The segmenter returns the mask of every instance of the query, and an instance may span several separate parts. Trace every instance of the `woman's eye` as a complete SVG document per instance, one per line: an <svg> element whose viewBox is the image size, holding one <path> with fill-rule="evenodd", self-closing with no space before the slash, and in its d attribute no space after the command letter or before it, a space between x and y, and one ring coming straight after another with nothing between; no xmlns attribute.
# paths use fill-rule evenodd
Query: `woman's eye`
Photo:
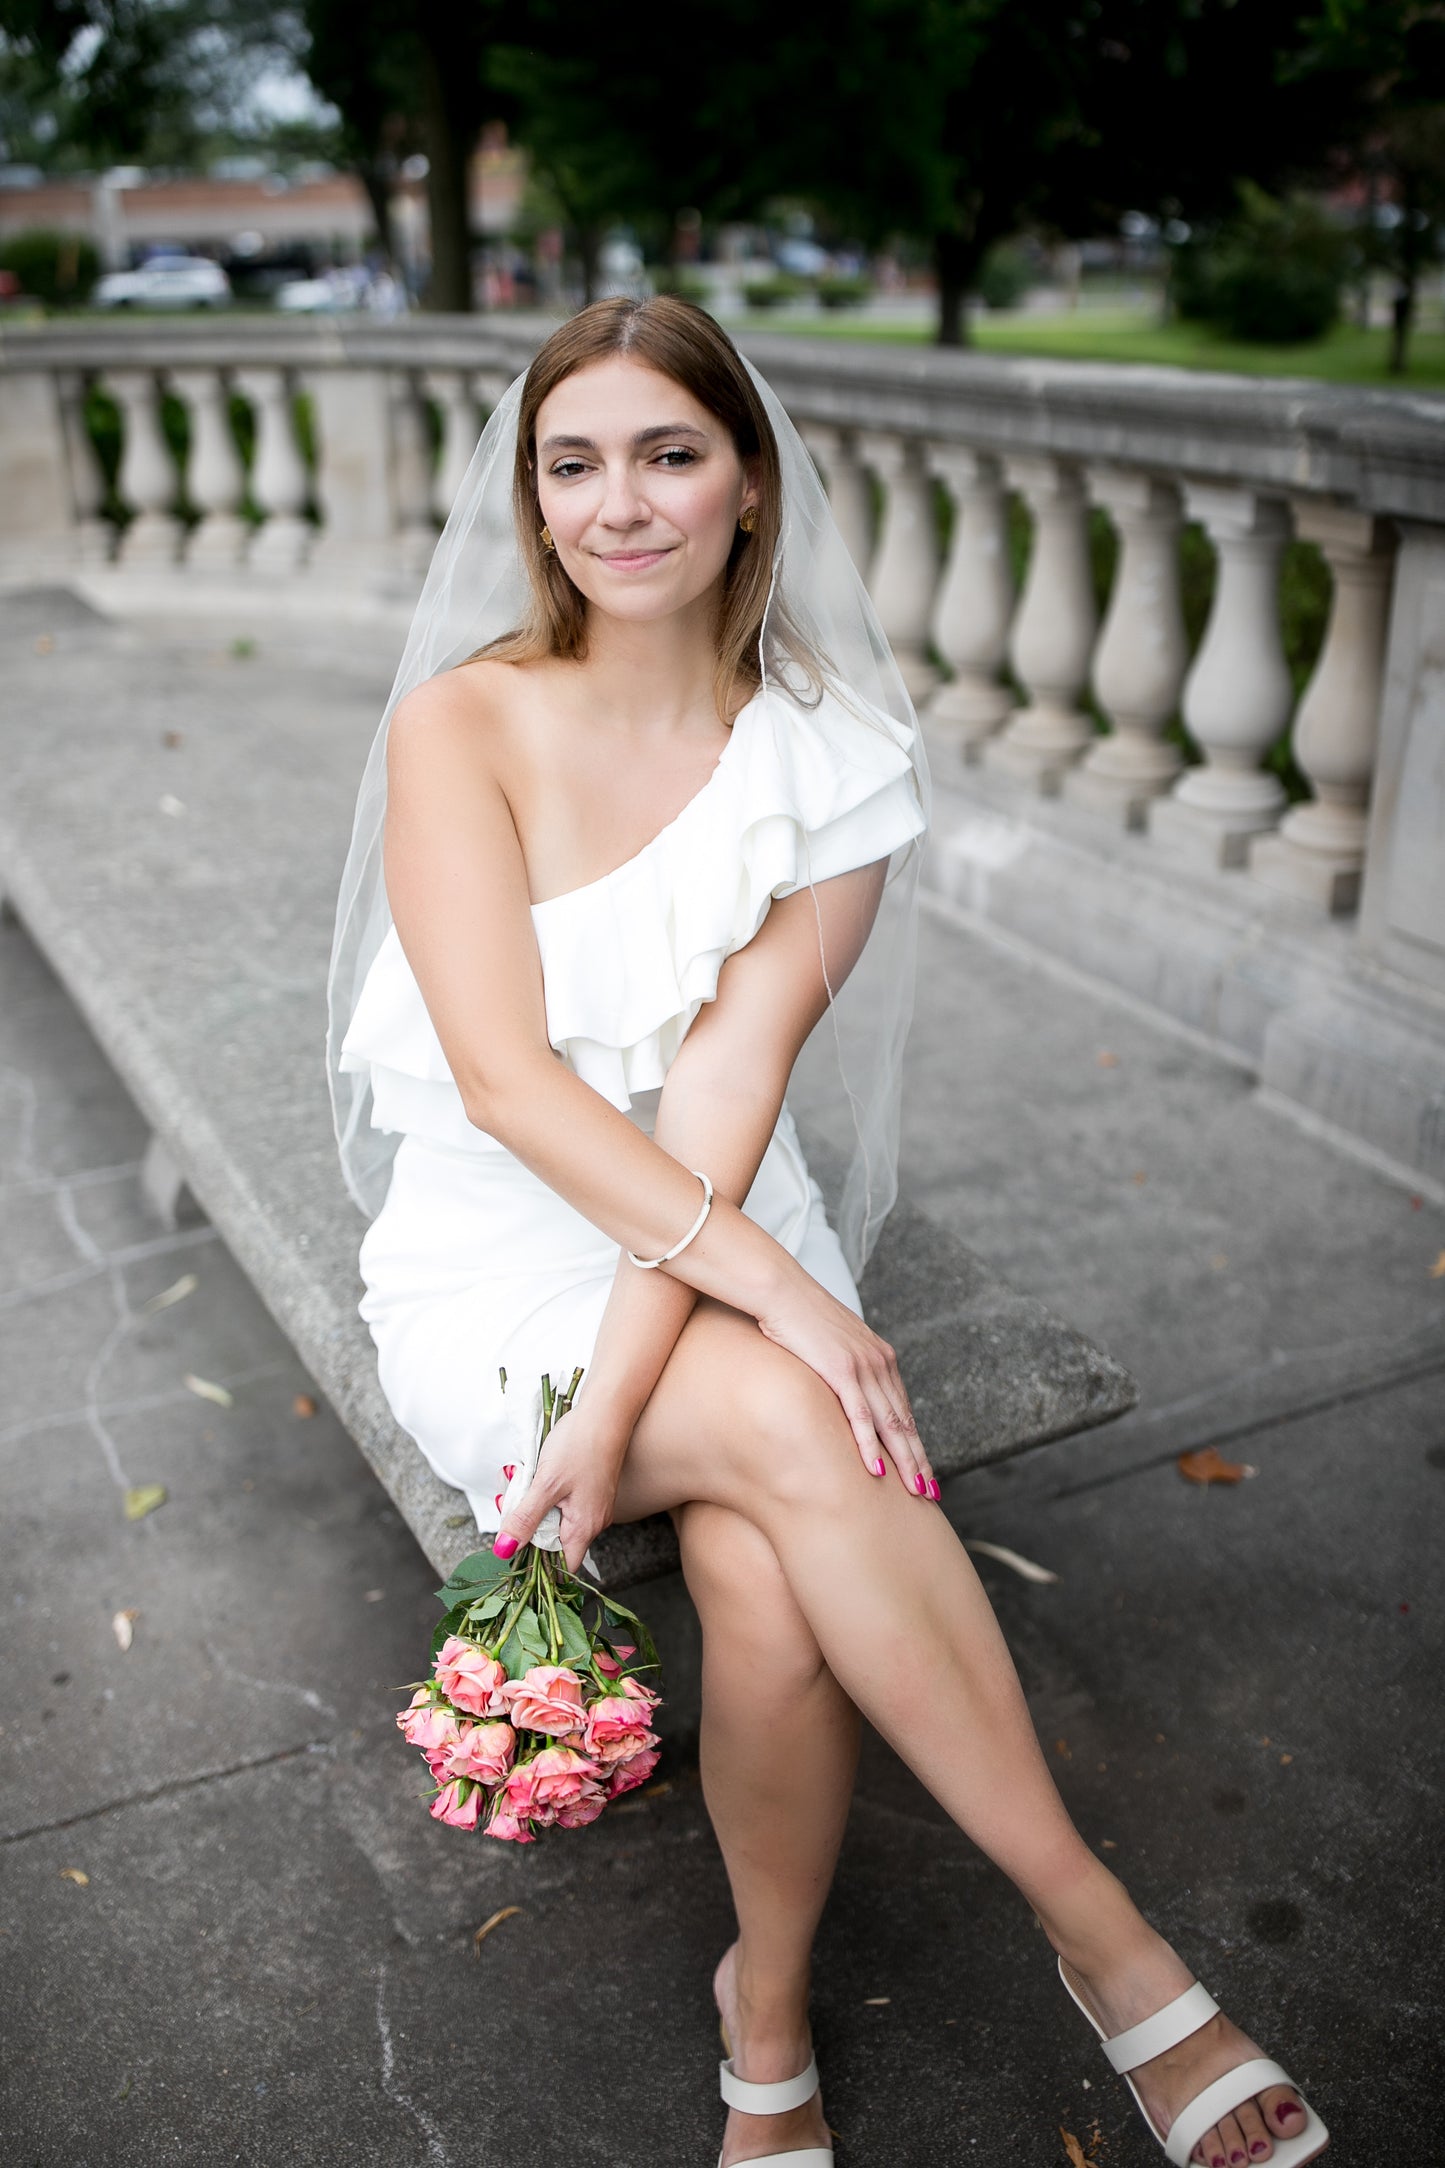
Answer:
<svg viewBox="0 0 1445 2168"><path fill-rule="evenodd" d="M669 466L685 466L694 463L697 455L689 447L671 447L658 455L661 462Z"/></svg>
<svg viewBox="0 0 1445 2168"><path fill-rule="evenodd" d="M569 479L585 471L585 463L577 459L568 459L557 462L551 470L553 477L561 479Z"/></svg>

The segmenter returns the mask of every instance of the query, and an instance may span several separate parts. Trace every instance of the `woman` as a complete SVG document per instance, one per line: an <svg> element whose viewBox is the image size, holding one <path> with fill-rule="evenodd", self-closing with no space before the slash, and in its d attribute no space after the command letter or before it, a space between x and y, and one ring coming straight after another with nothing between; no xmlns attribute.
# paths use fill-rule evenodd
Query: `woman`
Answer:
<svg viewBox="0 0 1445 2168"><path fill-rule="evenodd" d="M1029 1901L1058 1953L1065 1986L1094 2024L1171 2161L1303 2163L1324 2149L1325 2130L1284 2077L1224 2018L1073 1828L1047 1773L1000 1630L939 1498L892 1351L863 1322L854 1279L891 1197L896 1090L926 777L912 713L792 427L710 318L678 300L599 302L554 334L490 421L425 590L394 703L364 781L333 957L333 1086L347 1179L374 1220L361 1246L364 1303L390 1405L437 1471L465 1492L500 1556L552 1529L574 1568L606 1525L669 1511L704 1632L702 1780L736 1903L738 1932L713 1981L728 2044L722 2165L757 2160L808 2168L831 2160L807 2025L810 1948L843 1833L863 1712ZM804 1164L783 1096L803 1044L821 1020L857 1141L836 1233ZM585 1383L538 1463L518 1382L580 1365Z"/></svg>

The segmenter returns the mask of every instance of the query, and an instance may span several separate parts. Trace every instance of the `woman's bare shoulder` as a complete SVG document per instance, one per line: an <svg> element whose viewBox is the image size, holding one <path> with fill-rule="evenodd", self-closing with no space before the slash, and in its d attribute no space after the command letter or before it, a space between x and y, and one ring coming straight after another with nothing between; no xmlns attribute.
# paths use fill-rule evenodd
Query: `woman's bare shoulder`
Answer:
<svg viewBox="0 0 1445 2168"><path fill-rule="evenodd" d="M410 774L440 768L453 775L463 768L502 785L514 758L523 716L534 706L538 691L536 666L510 663L482 657L464 663L424 681L401 699L392 714L388 737L388 765L394 777L402 764Z"/></svg>

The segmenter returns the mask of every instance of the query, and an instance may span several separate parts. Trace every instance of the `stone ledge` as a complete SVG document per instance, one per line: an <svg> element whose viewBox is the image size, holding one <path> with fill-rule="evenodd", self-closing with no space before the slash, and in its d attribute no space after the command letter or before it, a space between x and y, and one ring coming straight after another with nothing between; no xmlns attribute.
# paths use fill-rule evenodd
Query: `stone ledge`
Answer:
<svg viewBox="0 0 1445 2168"><path fill-rule="evenodd" d="M1390 1165L1397 1177L1445 1187L1445 1000L1362 953L1354 929L1238 870L1182 861L1150 835L1108 826L1068 797L1050 798L992 769L964 765L946 742L934 748L935 824L923 880L934 897L1127 994L1247 1063L1279 1104L1293 1103Z"/></svg>
<svg viewBox="0 0 1445 2168"><path fill-rule="evenodd" d="M332 1140L323 1071L323 994L335 886L350 820L355 781L381 698L349 676L288 660L282 670L185 651L159 657L67 597L0 598L0 627L11 697L0 725L0 759L10 784L0 826L0 887L58 974L178 1171L233 1252L439 1571L476 1544L459 1494L437 1480L392 1418L377 1381L373 1343L357 1312L356 1250L364 1224L344 1192ZM941 1472L974 1467L1121 1414L1137 1397L1128 1373L1033 1300L1003 1286L980 1262L905 1203L893 1215L864 1284L872 1315L898 1345ZM662 1520L608 1531L596 1548L609 1585L624 1586L676 1566L671 1525ZM51 650L36 652L39 620L55 628ZM162 794L184 809L167 817Z"/></svg>

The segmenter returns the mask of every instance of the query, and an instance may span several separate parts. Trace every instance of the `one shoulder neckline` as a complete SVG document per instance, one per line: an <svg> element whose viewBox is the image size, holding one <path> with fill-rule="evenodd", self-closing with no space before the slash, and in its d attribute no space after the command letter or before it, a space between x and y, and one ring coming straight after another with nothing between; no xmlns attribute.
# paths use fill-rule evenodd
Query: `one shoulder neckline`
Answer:
<svg viewBox="0 0 1445 2168"><path fill-rule="evenodd" d="M636 866L677 829L710 794L738 740L739 731L744 719L763 697L764 688L760 686L734 717L729 734L707 779L671 819L631 855L602 875L529 906L532 913L543 912L603 888Z"/></svg>

